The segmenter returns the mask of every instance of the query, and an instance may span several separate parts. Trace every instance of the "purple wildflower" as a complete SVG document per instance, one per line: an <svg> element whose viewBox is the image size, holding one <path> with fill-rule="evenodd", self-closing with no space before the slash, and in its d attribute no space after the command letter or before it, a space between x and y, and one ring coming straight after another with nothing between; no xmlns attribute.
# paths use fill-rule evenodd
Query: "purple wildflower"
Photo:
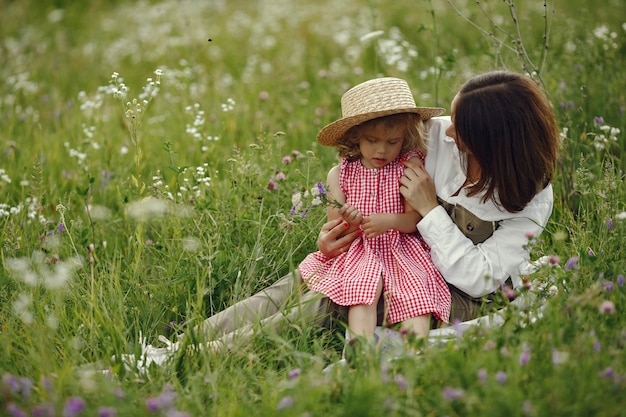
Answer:
<svg viewBox="0 0 626 417"><path fill-rule="evenodd" d="M52 383L48 377L43 376L40 381L41 385L43 386L47 393L51 393L53 389Z"/></svg>
<svg viewBox="0 0 626 417"><path fill-rule="evenodd" d="M17 377L13 375L9 374L4 374L2 378L2 380L3 384L7 386L12 393L16 393L19 391L20 387L20 383Z"/></svg>
<svg viewBox="0 0 626 417"><path fill-rule="evenodd" d="M281 410L292 407L294 405L294 401L292 397L288 396L286 396L281 399L277 405L277 410Z"/></svg>
<svg viewBox="0 0 626 417"><path fill-rule="evenodd" d="M160 395L156 397L151 397L147 399L145 403L147 408L151 412L156 412L165 409L172 409L174 406L174 402L176 397L176 393L171 385L166 385Z"/></svg>
<svg viewBox="0 0 626 417"><path fill-rule="evenodd" d="M319 196L322 197L327 195L327 190L324 184L320 182L316 185L319 191Z"/></svg>
<svg viewBox="0 0 626 417"><path fill-rule="evenodd" d="M601 346L600 341L596 339L593 344L593 348L595 352L599 353L601 350Z"/></svg>
<svg viewBox="0 0 626 417"><path fill-rule="evenodd" d="M21 389L22 394L26 399L30 398L30 397L32 393L33 383L31 379L26 377L22 377L21 379L20 377Z"/></svg>
<svg viewBox="0 0 626 417"><path fill-rule="evenodd" d="M123 390L120 388L116 388L114 391L114 393L117 399L121 400L125 398L125 394Z"/></svg>
<svg viewBox="0 0 626 417"><path fill-rule="evenodd" d="M609 378L613 377L614 373L613 368L611 367L607 367L607 368L600 372L600 376L607 378Z"/></svg>
<svg viewBox="0 0 626 417"><path fill-rule="evenodd" d="M520 356L520 365L523 366L527 364L530 360L530 352L528 351L523 351Z"/></svg>
<svg viewBox="0 0 626 417"><path fill-rule="evenodd" d="M66 400L63 411L63 417L74 417L80 414L84 410L85 406L85 402L82 398L78 397L71 397Z"/></svg>
<svg viewBox="0 0 626 417"><path fill-rule="evenodd" d="M289 379L294 379L298 377L301 373L301 369L300 368L296 368L296 369L291 370L288 375Z"/></svg>
<svg viewBox="0 0 626 417"><path fill-rule="evenodd" d="M597 126L603 125L604 123L604 121L603 117L599 116L595 116L593 119L593 123Z"/></svg>
<svg viewBox="0 0 626 417"><path fill-rule="evenodd" d="M57 227L57 232L59 233L63 233L65 230L65 225L63 223L59 223Z"/></svg>
<svg viewBox="0 0 626 417"><path fill-rule="evenodd" d="M570 270L576 266L579 260L579 257L575 256L570 258L569 258L565 265L564 269L567 271Z"/></svg>
<svg viewBox="0 0 626 417"><path fill-rule="evenodd" d="M55 413L55 410L53 404L49 403L44 403L38 406L37 406L32 409L32 415L35 417L54 417Z"/></svg>
<svg viewBox="0 0 626 417"><path fill-rule="evenodd" d="M462 399L464 397L465 393L463 389L450 387L449 386L444 388L442 394L445 399L449 401L453 401Z"/></svg>
<svg viewBox="0 0 626 417"><path fill-rule="evenodd" d="M523 403L523 409L524 415L534 415L535 412L532 404L529 400L525 400Z"/></svg>
<svg viewBox="0 0 626 417"><path fill-rule="evenodd" d="M607 222L607 226L609 231L612 231L613 229L613 219L611 218L609 218Z"/></svg>
<svg viewBox="0 0 626 417"><path fill-rule="evenodd" d="M621 274L617 276L617 284L619 287L623 287L624 285L624 276L625 275Z"/></svg>
<svg viewBox="0 0 626 417"><path fill-rule="evenodd" d="M26 412L13 403L11 402L12 403L8 403L6 408L10 415L14 417L27 417L27 416Z"/></svg>
<svg viewBox="0 0 626 417"><path fill-rule="evenodd" d="M99 407L98 412L98 416L101 417L113 417L117 414L117 410L114 408L110 407L106 407L102 406L104 407Z"/></svg>
<svg viewBox="0 0 626 417"><path fill-rule="evenodd" d="M595 255L594 251L590 248L588 250L588 255L591 256L595 256Z"/></svg>
<svg viewBox="0 0 626 417"><path fill-rule="evenodd" d="M614 285L612 281L603 281L603 287L605 292L609 293L613 291L614 289Z"/></svg>
<svg viewBox="0 0 626 417"><path fill-rule="evenodd" d="M496 379L500 384L504 384L506 381L507 377L506 373L502 371L498 371L495 376Z"/></svg>
<svg viewBox="0 0 626 417"><path fill-rule="evenodd" d="M307 216L310 209L310 207L307 207L300 215L301 219L305 220Z"/></svg>
<svg viewBox="0 0 626 417"><path fill-rule="evenodd" d="M461 326L461 321L459 318L455 318L453 322L453 327L455 331L457 337L459 337L463 336L463 335L467 329L466 327Z"/></svg>
<svg viewBox="0 0 626 417"><path fill-rule="evenodd" d="M101 184L103 185L107 185L109 182L114 176L114 174L113 173L106 170L103 170L101 174Z"/></svg>
<svg viewBox="0 0 626 417"><path fill-rule="evenodd" d="M478 370L477 375L478 378L482 384L485 384L487 381L488 373L486 369L482 368Z"/></svg>
<svg viewBox="0 0 626 417"><path fill-rule="evenodd" d="M394 380L397 385L400 389L401 390L406 390L408 386L408 384L406 380L402 375L399 374L394 377Z"/></svg>
<svg viewBox="0 0 626 417"><path fill-rule="evenodd" d="M145 403L147 408L149 411L154 413L160 410L160 403L157 397L151 397L147 399Z"/></svg>

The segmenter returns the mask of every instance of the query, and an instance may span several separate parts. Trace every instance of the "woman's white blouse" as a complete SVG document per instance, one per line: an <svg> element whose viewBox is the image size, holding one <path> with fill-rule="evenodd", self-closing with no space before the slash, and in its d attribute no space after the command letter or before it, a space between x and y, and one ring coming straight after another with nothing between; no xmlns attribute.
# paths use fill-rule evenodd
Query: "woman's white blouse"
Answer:
<svg viewBox="0 0 626 417"><path fill-rule="evenodd" d="M426 123L430 133L425 167L434 180L438 196L448 203L461 205L482 220L499 222L499 226L489 238L482 243L475 245L459 229L452 221L443 207L439 206L427 214L417 225L418 230L431 248L431 257L447 282L473 297L480 297L493 292L508 278L512 279L514 287L518 287L521 283L520 273L529 269L529 253L525 246L528 242L530 236L538 236L543 230L552 212L553 204L553 192L551 184L540 192L534 198L521 212L511 213L497 206L490 200L482 204L480 195L469 197L462 190L457 196L453 196L466 180L459 156L459 152L453 139L446 136L445 131L450 124L450 118L446 116L433 118Z"/></svg>

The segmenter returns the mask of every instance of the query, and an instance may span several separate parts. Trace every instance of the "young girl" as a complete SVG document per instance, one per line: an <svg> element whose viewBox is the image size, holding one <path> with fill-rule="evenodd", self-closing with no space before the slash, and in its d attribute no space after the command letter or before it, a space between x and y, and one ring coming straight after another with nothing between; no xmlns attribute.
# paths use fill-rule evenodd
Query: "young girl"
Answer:
<svg viewBox="0 0 626 417"><path fill-rule="evenodd" d="M404 80L393 78L378 78L358 85L347 91L341 99L343 117L322 129L317 138L322 145L337 147L342 161L329 171L327 181L330 197L343 205L341 209L330 206L327 210L329 220L343 217L350 229L359 228L361 234L346 251L334 258L329 258L318 252L310 254L299 266L300 273L310 289L325 294L337 305L348 306L348 324L351 338L363 336L369 339L373 337L377 319L377 306L380 296L384 294L385 318L388 324L401 323L405 329L419 337L427 336L432 315L439 321L447 322L450 312L450 293L448 287L431 260L428 247L415 232L419 214L406 205L399 191L399 181L404 172L403 162L414 157L424 159L426 130L423 122L442 113L445 109L417 107L408 85Z"/></svg>

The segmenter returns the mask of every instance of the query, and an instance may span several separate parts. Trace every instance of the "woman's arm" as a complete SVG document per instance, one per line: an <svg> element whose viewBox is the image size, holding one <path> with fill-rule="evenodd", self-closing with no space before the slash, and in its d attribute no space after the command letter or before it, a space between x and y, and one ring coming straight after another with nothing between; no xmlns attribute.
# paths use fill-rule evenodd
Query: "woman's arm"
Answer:
<svg viewBox="0 0 626 417"><path fill-rule="evenodd" d="M335 166L328 173L327 180L329 197L344 205L340 209L332 207L327 207L328 222L323 225L318 236L317 246L321 253L330 258L334 257L347 250L360 233L359 226L362 220L361 213L352 206L345 204L345 195L341 190L339 179L340 170L340 166Z"/></svg>
<svg viewBox="0 0 626 417"><path fill-rule="evenodd" d="M519 276L521 268L527 265L530 256L526 248L529 235L538 236L546 225L552 211L553 198L551 185L539 193L522 212L515 214L500 212L501 216L498 220L498 227L490 237L481 243L475 244L465 236L449 216L445 209L438 205L434 181L420 164L412 160L407 162L404 175L401 179L401 193L412 207L423 215L416 227L430 248L433 261L447 282L473 297L481 297L496 290L500 284L510 277L515 287L521 284ZM435 142L431 149L437 150Z"/></svg>
<svg viewBox="0 0 626 417"><path fill-rule="evenodd" d="M418 224L418 230L431 249L431 256L435 265L447 282L473 297L480 297L493 292L508 278L512 279L515 288L521 284L519 275L522 267L527 264L530 255L526 247L529 235L538 236L542 231L551 212L551 204L542 210L543 215L534 221L527 217L516 217L499 221L498 227L491 236L482 243L476 245L464 235L448 215L444 208L440 206L430 211Z"/></svg>

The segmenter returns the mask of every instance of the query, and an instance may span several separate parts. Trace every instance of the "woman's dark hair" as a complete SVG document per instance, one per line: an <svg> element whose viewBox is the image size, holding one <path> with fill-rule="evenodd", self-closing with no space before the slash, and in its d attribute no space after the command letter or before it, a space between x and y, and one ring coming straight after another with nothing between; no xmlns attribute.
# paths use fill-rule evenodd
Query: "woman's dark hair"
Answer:
<svg viewBox="0 0 626 417"><path fill-rule="evenodd" d="M481 169L481 176L477 183L468 188L469 196L485 191L483 202L491 199L509 212L519 212L552 180L558 159L560 141L557 123L550 103L537 84L527 76L506 71L493 71L472 78L462 86L456 98L454 124L460 147L475 157Z"/></svg>
<svg viewBox="0 0 626 417"><path fill-rule="evenodd" d="M399 113L373 119L352 127L339 139L336 146L339 152L339 156L353 162L361 157L359 146L359 142L362 136L362 131L366 128L375 124L384 123L385 128L389 128L401 125L406 125L405 134L403 140L403 145L400 154L401 155L413 150L419 150L424 153L426 153L425 141L427 140L428 132L423 122L418 114L412 113Z"/></svg>

